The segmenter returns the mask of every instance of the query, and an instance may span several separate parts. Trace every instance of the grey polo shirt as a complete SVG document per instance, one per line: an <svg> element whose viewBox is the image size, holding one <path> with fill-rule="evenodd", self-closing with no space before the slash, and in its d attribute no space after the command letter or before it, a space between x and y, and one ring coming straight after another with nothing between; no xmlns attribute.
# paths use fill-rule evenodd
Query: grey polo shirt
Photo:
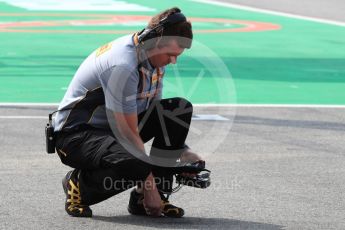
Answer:
<svg viewBox="0 0 345 230"><path fill-rule="evenodd" d="M127 114L134 113L138 114L146 110L152 100L160 99L162 95L162 77L164 74L164 68L160 68L158 71L152 67L147 59L145 51L141 50L137 51L134 41L133 35L129 35L117 39L99 48L89 55L80 66L74 76L59 106L60 111L56 114L54 123L55 131L68 130L81 125L89 125L99 128L109 128L106 112L106 108L115 112L119 112ZM143 74L139 74L140 69Z"/></svg>

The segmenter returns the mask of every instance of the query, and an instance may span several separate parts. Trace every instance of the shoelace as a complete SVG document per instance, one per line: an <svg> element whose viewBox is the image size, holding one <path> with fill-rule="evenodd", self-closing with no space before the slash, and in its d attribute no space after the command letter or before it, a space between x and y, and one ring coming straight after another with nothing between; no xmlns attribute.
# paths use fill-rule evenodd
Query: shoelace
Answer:
<svg viewBox="0 0 345 230"><path fill-rule="evenodd" d="M163 212L164 213L166 214L170 212L174 212L178 215L180 211L180 208L177 207L169 203L169 201L166 201L162 200Z"/></svg>
<svg viewBox="0 0 345 230"><path fill-rule="evenodd" d="M81 199L79 187L79 183L78 181L76 186L71 179L70 181L69 179L69 184L71 187L70 191L69 189L68 191L68 195L70 195L70 197L71 198L67 199L68 204L69 202L70 204L68 208L70 210L68 211L79 210L81 214L83 211L83 209L80 204L81 203Z"/></svg>

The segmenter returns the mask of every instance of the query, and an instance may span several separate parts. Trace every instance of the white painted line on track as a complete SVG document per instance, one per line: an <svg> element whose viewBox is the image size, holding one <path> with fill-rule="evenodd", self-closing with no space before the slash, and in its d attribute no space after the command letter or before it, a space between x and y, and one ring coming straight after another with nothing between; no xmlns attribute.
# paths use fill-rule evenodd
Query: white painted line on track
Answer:
<svg viewBox="0 0 345 230"><path fill-rule="evenodd" d="M343 22L318 18L305 16L288 13L285 13L277 11L269 10L253 7L246 6L237 4L227 3L217 1L205 0L189 0L191 1L201 3L209 4L226 7L237 9L239 9L249 11L263 13L274 15L287 17L291 18L304 20L316 22L321 23L334 25L338 26L345 27L345 23Z"/></svg>
<svg viewBox="0 0 345 230"><path fill-rule="evenodd" d="M224 117L217 114L197 114L192 116L192 120L201 121L229 121L229 119Z"/></svg>
<svg viewBox="0 0 345 230"><path fill-rule="evenodd" d="M0 107L54 107L52 106L58 107L59 103L0 103Z"/></svg>
<svg viewBox="0 0 345 230"><path fill-rule="evenodd" d="M337 108L344 109L345 107L345 105L334 105L316 104L193 104L193 107L230 107L228 108L235 107L245 107L252 108L250 107L257 108Z"/></svg>
<svg viewBox="0 0 345 230"><path fill-rule="evenodd" d="M0 119L47 119L48 121L48 116L0 116Z"/></svg>
<svg viewBox="0 0 345 230"><path fill-rule="evenodd" d="M231 108L232 107L249 107L258 108L256 107L263 108L335 108L344 109L345 107L345 103L344 105L332 104L217 104L211 103L209 104L193 104L194 107L227 107ZM0 103L0 108L3 107L15 108L18 107L25 107L29 108L36 107L53 107L57 108L59 104L57 103Z"/></svg>

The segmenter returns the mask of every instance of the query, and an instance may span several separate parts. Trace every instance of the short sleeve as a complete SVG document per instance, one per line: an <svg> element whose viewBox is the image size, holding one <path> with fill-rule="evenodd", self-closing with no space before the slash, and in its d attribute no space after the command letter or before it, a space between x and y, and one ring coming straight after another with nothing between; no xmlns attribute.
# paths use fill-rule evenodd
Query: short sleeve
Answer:
<svg viewBox="0 0 345 230"><path fill-rule="evenodd" d="M105 104L106 108L115 112L119 112L128 114L137 112L137 105L136 101L137 95L137 91L139 80L138 72L136 69L132 70L126 66L114 66L103 72L99 77L104 93L105 99Z"/></svg>

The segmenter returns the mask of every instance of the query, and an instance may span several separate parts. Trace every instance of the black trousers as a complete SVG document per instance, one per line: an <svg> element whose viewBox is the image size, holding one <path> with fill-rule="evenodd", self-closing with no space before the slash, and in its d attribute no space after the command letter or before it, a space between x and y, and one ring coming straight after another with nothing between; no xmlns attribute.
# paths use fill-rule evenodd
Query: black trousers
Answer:
<svg viewBox="0 0 345 230"><path fill-rule="evenodd" d="M70 132L60 132L57 134L56 147L59 157L63 163L79 171L79 182L82 204L89 205L98 203L132 187L145 180L151 171L155 177L158 189L167 192L171 191L173 180L173 172L168 168L158 166L142 161L134 156L119 143L111 130L90 128L82 131ZM192 104L183 98L172 98L153 102L147 111L138 115L140 135L143 142L147 142L153 138L152 148L149 156L156 156L177 159L186 148L185 141L188 133L192 115Z"/></svg>

